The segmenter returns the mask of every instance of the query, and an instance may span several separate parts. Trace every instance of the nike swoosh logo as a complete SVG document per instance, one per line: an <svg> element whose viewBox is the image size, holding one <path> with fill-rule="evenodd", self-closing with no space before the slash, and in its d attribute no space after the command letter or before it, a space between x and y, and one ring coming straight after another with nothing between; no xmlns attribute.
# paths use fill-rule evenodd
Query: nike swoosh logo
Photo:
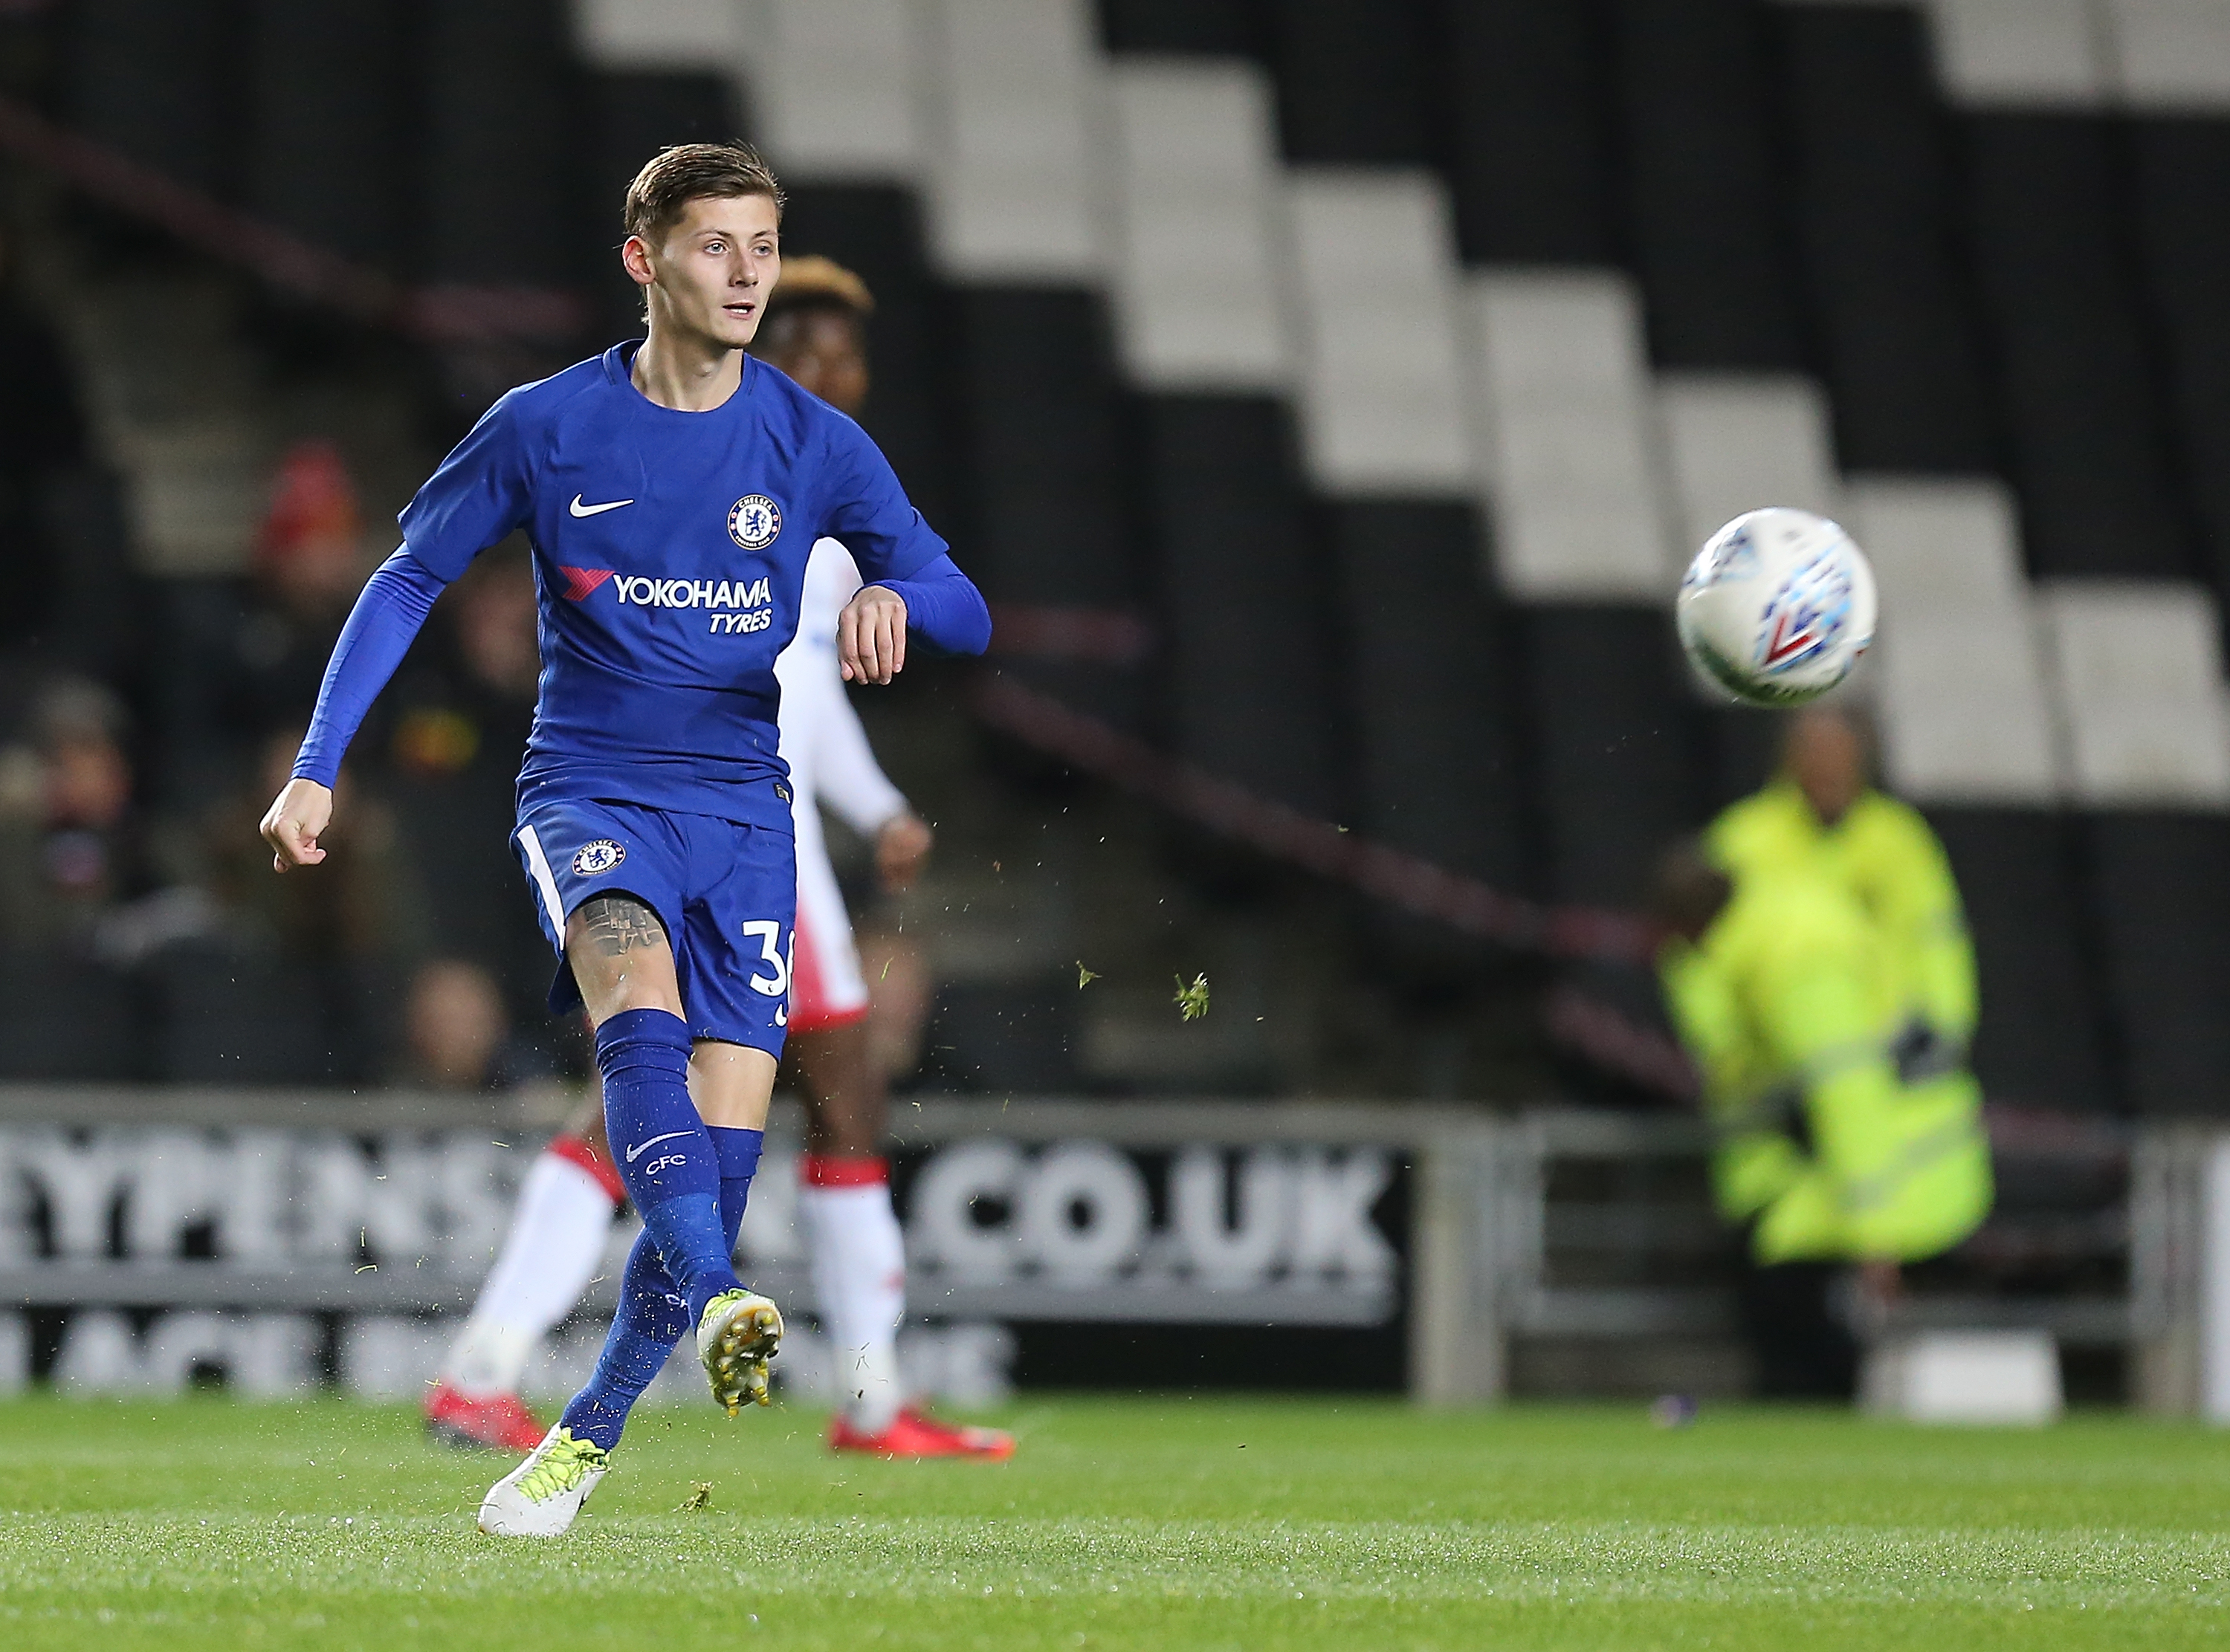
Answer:
<svg viewBox="0 0 2230 1652"><path fill-rule="evenodd" d="M686 1136L691 1133L681 1131L675 1131L659 1135L625 1151L624 1156L627 1162L632 1164L650 1147L666 1140Z"/></svg>
<svg viewBox="0 0 2230 1652"><path fill-rule="evenodd" d="M577 518L591 517L628 505L635 502L632 498L588 505L584 505L583 496L577 493L569 506L570 513Z"/></svg>

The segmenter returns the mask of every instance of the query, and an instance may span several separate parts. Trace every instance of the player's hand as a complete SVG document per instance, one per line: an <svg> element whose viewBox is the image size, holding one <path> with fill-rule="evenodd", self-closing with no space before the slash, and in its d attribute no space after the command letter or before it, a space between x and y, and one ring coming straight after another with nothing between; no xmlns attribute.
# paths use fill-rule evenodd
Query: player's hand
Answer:
<svg viewBox="0 0 2230 1652"><path fill-rule="evenodd" d="M846 681L886 685L904 668L906 632L906 609L903 597L885 587L872 585L863 587L845 607L839 617L837 638L841 675Z"/></svg>
<svg viewBox="0 0 2230 1652"><path fill-rule="evenodd" d="M877 832L874 845L874 858L880 881L886 890L896 892L910 888L919 876L935 840L931 827L910 812L904 812L886 822Z"/></svg>
<svg viewBox="0 0 2230 1652"><path fill-rule="evenodd" d="M261 824L261 835L274 851L275 871L283 874L294 866L315 865L325 859L327 852L317 841L331 823L334 795L329 788L308 779L293 778L282 788Z"/></svg>

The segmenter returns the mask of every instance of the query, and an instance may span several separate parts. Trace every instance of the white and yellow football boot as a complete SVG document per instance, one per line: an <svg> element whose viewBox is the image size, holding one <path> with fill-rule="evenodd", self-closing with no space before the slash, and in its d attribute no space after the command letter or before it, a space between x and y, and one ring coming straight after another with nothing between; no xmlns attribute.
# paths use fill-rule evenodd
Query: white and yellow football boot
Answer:
<svg viewBox="0 0 2230 1652"><path fill-rule="evenodd" d="M564 1534L609 1467L609 1453L589 1441L579 1439L562 1424L555 1427L519 1465L490 1488L479 1509L478 1526L482 1533L503 1537L553 1537Z"/></svg>
<svg viewBox="0 0 2230 1652"><path fill-rule="evenodd" d="M738 1288L723 1293L709 1301L701 1315L697 1334L698 1353L713 1397L733 1417L746 1401L762 1405L770 1404L768 1360L777 1351L783 1334L782 1316L771 1300Z"/></svg>

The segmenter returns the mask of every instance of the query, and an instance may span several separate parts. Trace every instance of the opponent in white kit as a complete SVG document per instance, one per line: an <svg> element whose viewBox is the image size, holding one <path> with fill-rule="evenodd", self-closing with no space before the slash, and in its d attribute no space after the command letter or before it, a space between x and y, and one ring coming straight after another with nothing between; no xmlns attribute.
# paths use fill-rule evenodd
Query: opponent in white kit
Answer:
<svg viewBox="0 0 2230 1652"><path fill-rule="evenodd" d="M906 1405L894 1342L904 1307L904 1250L881 1147L885 1120L884 1078L871 1059L866 1026L870 1000L816 804L824 801L873 844L878 875L889 890L911 884L928 855L932 835L879 767L844 687L836 647L837 618L862 582L850 554L833 537L811 548L795 640L778 657L780 754L788 766L796 837L798 896L784 1071L807 1101L809 1149L802 1160L799 1210L809 1237L816 1294L844 1400L829 1435L833 1448L892 1456L961 1456L999 1459L1012 1454L1012 1437L993 1430L950 1426ZM520 1380L542 1338L572 1309L602 1260L612 1214L626 1194L603 1135L602 1109L591 1103L552 1141L528 1174L508 1241L423 1403L429 1430L457 1442L531 1451L545 1433L519 1397ZM864 325L872 300L858 277L822 258L788 259L751 351L846 414L858 411L867 391Z"/></svg>

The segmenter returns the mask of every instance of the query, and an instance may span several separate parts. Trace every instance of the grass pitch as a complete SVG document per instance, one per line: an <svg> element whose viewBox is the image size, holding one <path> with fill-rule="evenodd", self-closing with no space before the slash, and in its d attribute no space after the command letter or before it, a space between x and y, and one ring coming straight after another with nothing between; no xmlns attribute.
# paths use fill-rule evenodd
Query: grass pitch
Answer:
<svg viewBox="0 0 2230 1652"><path fill-rule="evenodd" d="M0 1405L0 1644L9 1648L317 1649L860 1648L1441 1648L2166 1649L2230 1642L2230 1440L2195 1428L2088 1417L2042 1433L1922 1430L1830 1415L1710 1409L1692 1429L1656 1430L1637 1406L1428 1416L1378 1401L1060 1400L1016 1409L1022 1453L1008 1466L835 1461L819 1449L820 1417L783 1406L729 1424L708 1409L644 1414L585 1517L564 1540L499 1545L472 1529L479 1495L505 1462L427 1445L409 1412L338 1403L253 1407L212 1398L133 1405L34 1398ZM696 1482L712 1483L706 1507L684 1513Z"/></svg>

